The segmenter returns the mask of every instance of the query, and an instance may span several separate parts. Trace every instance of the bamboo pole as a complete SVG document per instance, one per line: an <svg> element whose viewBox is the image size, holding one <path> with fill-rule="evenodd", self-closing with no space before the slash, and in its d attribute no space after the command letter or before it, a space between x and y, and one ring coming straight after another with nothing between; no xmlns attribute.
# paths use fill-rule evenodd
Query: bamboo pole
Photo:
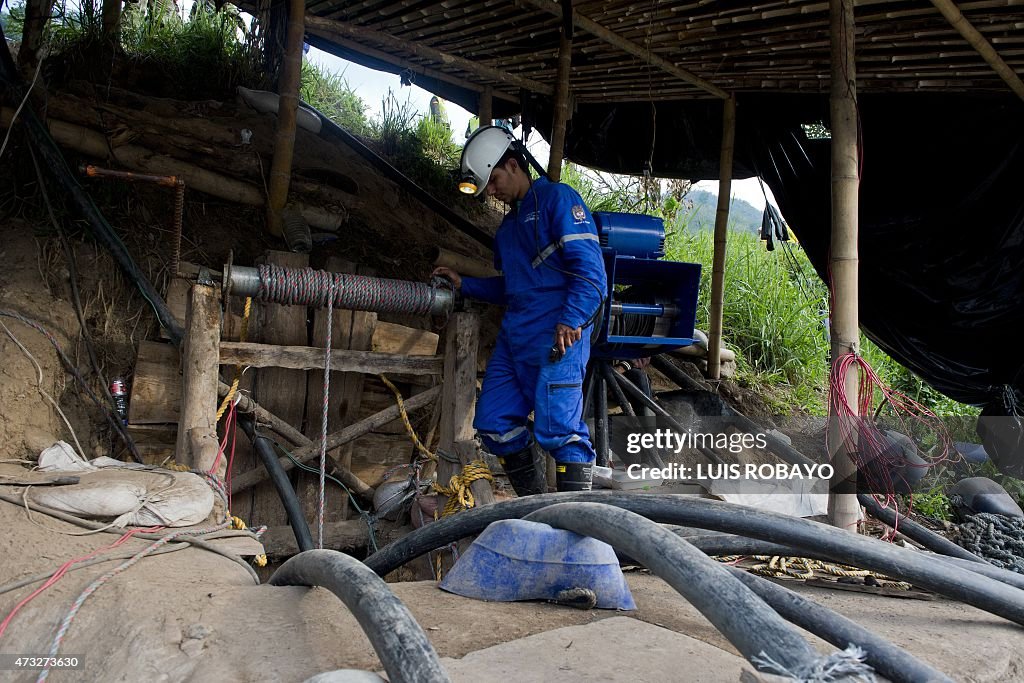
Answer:
<svg viewBox="0 0 1024 683"><path fill-rule="evenodd" d="M552 87L537 81L500 70L481 63L446 53L423 44L412 42L384 33L332 19L310 15L305 18L307 26L322 33L330 40L338 36L359 42L366 41L376 43L390 49L400 50L440 64L474 74L484 79L515 86L537 93L550 96L554 93Z"/></svg>
<svg viewBox="0 0 1024 683"><path fill-rule="evenodd" d="M290 0L287 27L284 61L279 86L279 104L275 145L269 180L267 210L267 226L271 234L280 237L283 233L282 212L286 203L291 175L301 72L305 4L303 0Z"/></svg>
<svg viewBox="0 0 1024 683"><path fill-rule="evenodd" d="M102 16L103 38L113 44L119 44L120 29L122 9L122 0L103 0L102 7Z"/></svg>
<svg viewBox="0 0 1024 683"><path fill-rule="evenodd" d="M659 68L721 99L729 99L729 94L717 86L653 53L642 45L621 37L612 31L576 11L573 16L573 22L575 26L634 56L638 57ZM561 16L561 8L558 0L526 0L527 3L550 13Z"/></svg>
<svg viewBox="0 0 1024 683"><path fill-rule="evenodd" d="M728 235L728 224L731 193L731 185L735 140L736 103L734 96L724 100L722 137L720 157L720 175L718 201L715 222L708 351L707 356L707 373L709 378L715 380L720 379L721 349L723 332L724 282Z"/></svg>
<svg viewBox="0 0 1024 683"><path fill-rule="evenodd" d="M958 32L983 58L1009 86L1014 93L1024 100L1024 82L1002 58L988 41L963 15L955 3L951 0L930 0L933 4Z"/></svg>
<svg viewBox="0 0 1024 683"><path fill-rule="evenodd" d="M493 119L493 89L488 85L481 93L478 98L478 120L480 126L490 125Z"/></svg>
<svg viewBox="0 0 1024 683"><path fill-rule="evenodd" d="M857 104L855 47L854 0L830 0L831 46L831 78L832 220L830 264L832 279L831 322L831 356L833 382L842 388L847 405L857 406L858 371L847 372L841 377L836 376L837 364L843 356L859 352L858 285L858 197L859 189ZM855 489L848 490L850 481L855 480L856 468L848 450L856 444L843 443L840 416L830 409L829 422L830 457L835 471L833 488L829 496L828 514L830 523L839 528L855 531L859 516L859 509Z"/></svg>
<svg viewBox="0 0 1024 683"><path fill-rule="evenodd" d="M549 159L547 167L548 175L553 182L559 182L565 144L566 128L569 115L570 77L572 50L572 27L573 13L572 0L562 0L562 24L558 58L558 63Z"/></svg>

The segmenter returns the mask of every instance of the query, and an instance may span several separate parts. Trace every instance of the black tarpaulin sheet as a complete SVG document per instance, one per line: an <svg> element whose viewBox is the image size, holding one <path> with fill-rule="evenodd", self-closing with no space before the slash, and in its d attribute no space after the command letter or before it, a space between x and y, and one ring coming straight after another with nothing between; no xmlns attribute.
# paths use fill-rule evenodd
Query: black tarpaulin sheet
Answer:
<svg viewBox="0 0 1024 683"><path fill-rule="evenodd" d="M862 95L859 99L861 134L860 238L860 321L868 337L947 396L966 403L981 404L1002 397L1005 385L1022 389L1024 357L1018 348L1024 313L1024 103L1011 95L908 94ZM828 96L765 94L738 97L734 178L762 175L820 276L827 281L830 234L830 140L809 140L800 124L829 121ZM574 111L565 150L572 161L611 172L639 174L650 159L655 176L716 180L721 134L721 102L710 101L581 105ZM529 117L538 122L550 121L550 110L537 101Z"/></svg>

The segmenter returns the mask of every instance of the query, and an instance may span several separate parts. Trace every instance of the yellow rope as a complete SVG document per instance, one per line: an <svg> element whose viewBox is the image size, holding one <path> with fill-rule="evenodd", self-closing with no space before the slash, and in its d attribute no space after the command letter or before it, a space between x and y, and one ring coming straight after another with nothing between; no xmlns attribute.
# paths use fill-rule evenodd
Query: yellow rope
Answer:
<svg viewBox="0 0 1024 683"><path fill-rule="evenodd" d="M223 400L216 414L216 421L219 422L221 418L234 398L239 385L242 372L242 367L238 364L235 368L235 374L231 385L229 391ZM239 336L241 343L246 341L252 303L252 298L247 296Z"/></svg>
<svg viewBox="0 0 1024 683"><path fill-rule="evenodd" d="M473 482L482 479L493 483L493 476L484 460L476 460L465 465L461 474L452 476L447 487L434 483L432 488L440 494L447 496L447 502L441 516L447 516L463 510L474 507L475 501L470 486Z"/></svg>
<svg viewBox="0 0 1024 683"><path fill-rule="evenodd" d="M890 579L884 575L850 566L804 558L773 556L750 556L759 563L745 568L749 571L758 575L781 578L813 579L817 572L840 577L872 577L881 585L894 587L906 590L911 589L911 584ZM741 559L742 556L716 557L721 562L731 562Z"/></svg>
<svg viewBox="0 0 1024 683"><path fill-rule="evenodd" d="M437 461L437 455L429 450L421 441L415 431L411 423L405 406L403 397L398 389L383 373L378 376L386 386L392 391L395 396L403 423L416 449L427 459L431 461Z"/></svg>

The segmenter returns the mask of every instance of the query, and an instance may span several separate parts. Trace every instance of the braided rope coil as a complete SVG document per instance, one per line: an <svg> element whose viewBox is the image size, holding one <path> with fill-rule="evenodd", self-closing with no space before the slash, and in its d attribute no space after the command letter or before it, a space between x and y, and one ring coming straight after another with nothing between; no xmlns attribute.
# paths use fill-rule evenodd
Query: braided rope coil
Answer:
<svg viewBox="0 0 1024 683"><path fill-rule="evenodd" d="M329 301L337 308L385 313L405 313L419 315L429 314L433 308L439 291L425 283L380 278L344 273L335 273L309 268L294 269L271 264L258 265L259 285L256 297L259 301L289 305L301 305L323 308L327 306ZM333 301L330 293L333 289Z"/></svg>

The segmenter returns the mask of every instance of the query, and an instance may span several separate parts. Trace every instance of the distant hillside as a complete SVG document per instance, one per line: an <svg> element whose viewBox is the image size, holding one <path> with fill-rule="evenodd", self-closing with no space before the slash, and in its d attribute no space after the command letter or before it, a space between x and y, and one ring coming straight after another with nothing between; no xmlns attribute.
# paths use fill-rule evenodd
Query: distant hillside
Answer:
<svg viewBox="0 0 1024 683"><path fill-rule="evenodd" d="M694 231L705 230L713 232L718 199L716 194L702 190L696 190L688 193L683 200L684 209L680 211L677 220L677 227L685 226L687 230ZM729 229L735 231L759 233L760 229L762 212L743 200L734 197L730 207ZM690 206L692 201L692 208L685 208Z"/></svg>

